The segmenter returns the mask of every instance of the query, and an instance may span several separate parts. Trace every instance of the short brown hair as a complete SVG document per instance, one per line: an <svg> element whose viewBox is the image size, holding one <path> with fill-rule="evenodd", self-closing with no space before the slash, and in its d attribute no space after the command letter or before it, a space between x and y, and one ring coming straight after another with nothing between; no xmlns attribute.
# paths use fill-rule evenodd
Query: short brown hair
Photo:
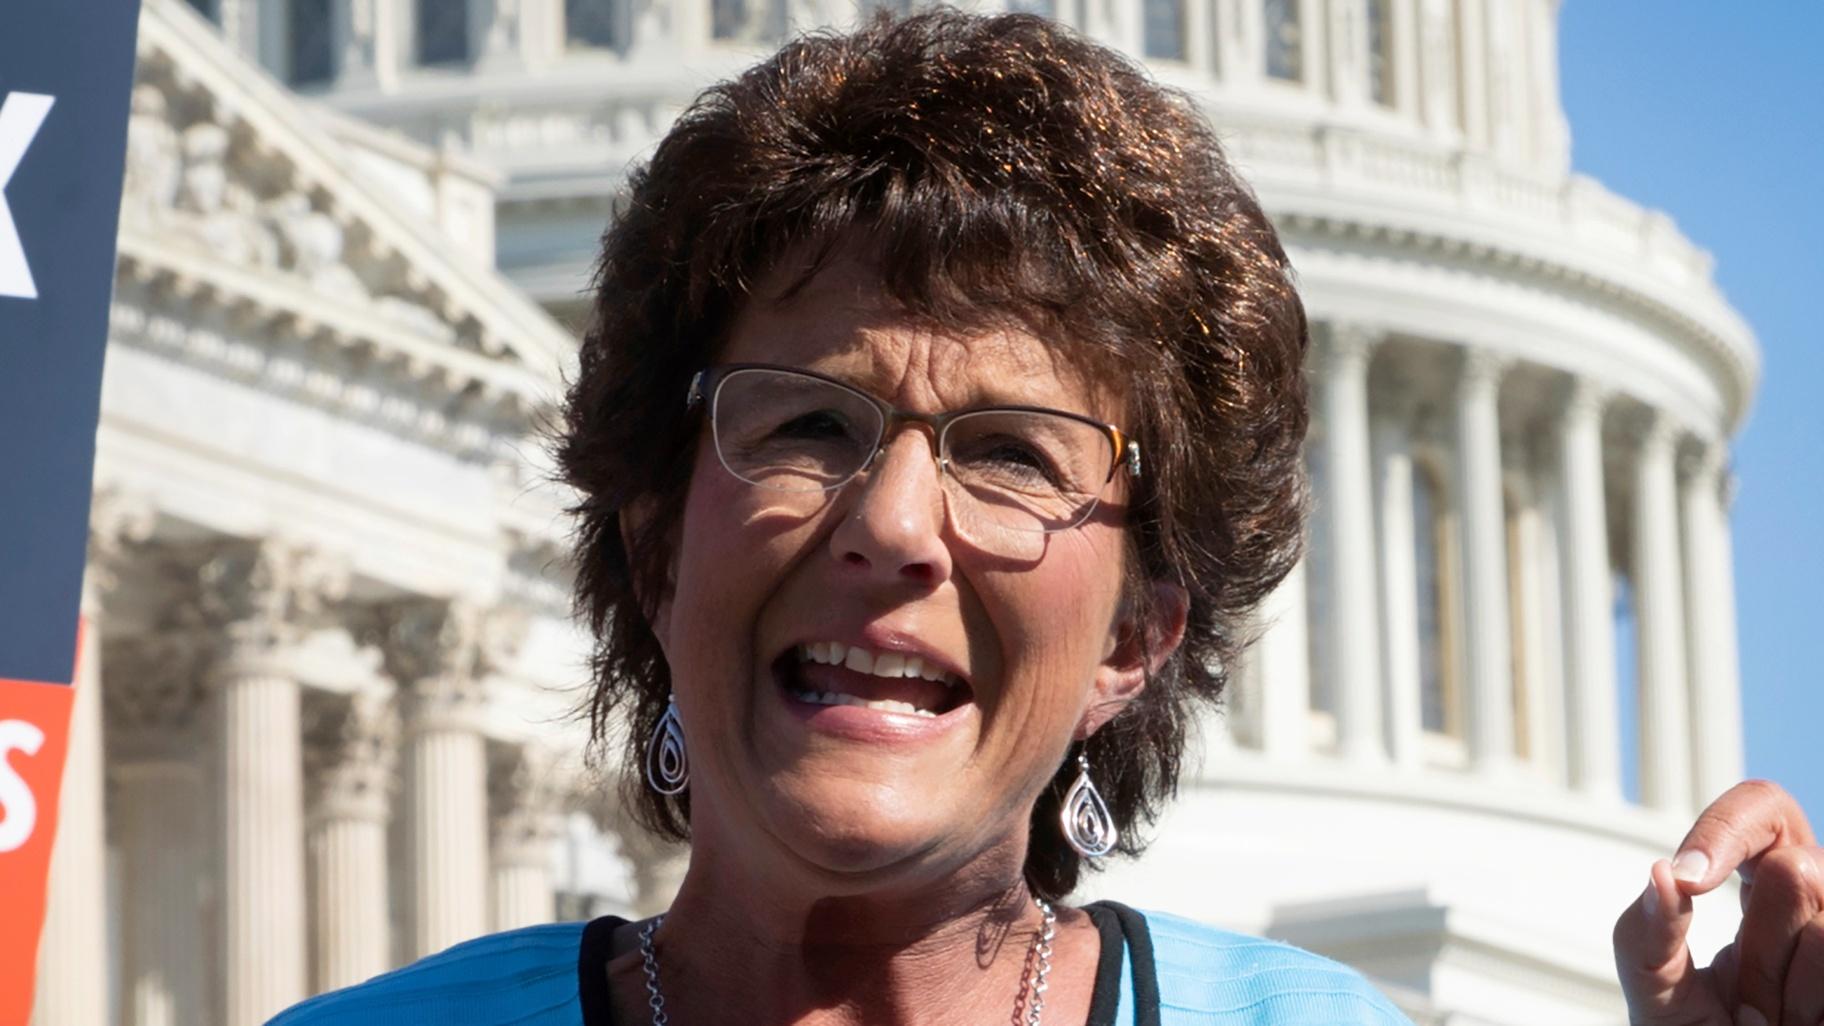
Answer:
<svg viewBox="0 0 1824 1026"><path fill-rule="evenodd" d="M1125 854L1144 847L1139 831L1176 787L1192 700L1217 701L1251 630L1250 612L1297 560L1306 497L1299 452L1308 421L1302 366L1308 326L1276 234L1190 98L1160 86L1124 57L1037 16L974 16L943 9L899 20L881 16L852 34L801 37L740 77L707 90L675 123L646 165L632 170L624 203L604 235L593 308L555 451L563 477L579 493L577 606L594 633L591 733L599 753L618 711L625 709L623 794L641 821L665 837L687 838L688 794L668 799L640 786L643 744L665 708L670 672L648 622L665 587L700 424L683 402L690 376L711 363L753 285L790 252L828 253L848 238L868 241L885 291L912 316L975 326L1006 316L1037 324L1093 362L1117 361L1128 390L1128 432L1140 442L1146 465L1129 509L1130 578L1179 581L1191 596L1184 644L1138 698L1085 745L1095 779L1120 827ZM1061 838L1058 804L1076 769L1067 762L1034 811L1026 872L1038 893L1058 897L1075 888L1081 863ZM638 503L643 525L623 543L620 513ZM1152 589L1129 587L1130 599L1145 602Z"/></svg>

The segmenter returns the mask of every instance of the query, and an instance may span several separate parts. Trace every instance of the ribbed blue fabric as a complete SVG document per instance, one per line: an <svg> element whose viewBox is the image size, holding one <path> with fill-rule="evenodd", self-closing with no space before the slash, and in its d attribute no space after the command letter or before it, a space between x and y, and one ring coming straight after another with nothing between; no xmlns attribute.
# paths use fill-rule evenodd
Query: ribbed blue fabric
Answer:
<svg viewBox="0 0 1824 1026"><path fill-rule="evenodd" d="M1146 917L1153 940L1161 1003L1161 1026L1411 1026L1410 1021L1354 969L1287 944L1225 931L1167 914L1147 912ZM1124 986L1123 1015L1132 1008Z"/></svg>
<svg viewBox="0 0 1824 1026"><path fill-rule="evenodd" d="M583 924L571 923L528 928L479 938L354 987L312 998L269 1021L273 1026L582 1026L577 970ZM1160 1026L1411 1026L1408 1020L1355 970L1288 945L1224 931L1170 915L1148 912L1161 1002ZM1124 1026L1135 1023L1132 950L1124 951L1118 1022Z"/></svg>
<svg viewBox="0 0 1824 1026"><path fill-rule="evenodd" d="M530 1026L580 1026L578 954L584 923L533 926L467 941L359 985L321 995L297 1005L269 1021L268 1026Z"/></svg>

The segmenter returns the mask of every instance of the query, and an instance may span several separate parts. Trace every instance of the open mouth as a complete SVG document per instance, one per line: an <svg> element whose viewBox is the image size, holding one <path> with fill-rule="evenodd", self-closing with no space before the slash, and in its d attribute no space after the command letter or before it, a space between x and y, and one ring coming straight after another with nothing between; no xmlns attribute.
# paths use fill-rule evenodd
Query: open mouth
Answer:
<svg viewBox="0 0 1824 1026"><path fill-rule="evenodd" d="M962 706L973 698L967 682L918 656L899 652L883 652L836 642L811 642L788 649L775 664L775 674L791 699L810 705L846 705L933 719Z"/></svg>

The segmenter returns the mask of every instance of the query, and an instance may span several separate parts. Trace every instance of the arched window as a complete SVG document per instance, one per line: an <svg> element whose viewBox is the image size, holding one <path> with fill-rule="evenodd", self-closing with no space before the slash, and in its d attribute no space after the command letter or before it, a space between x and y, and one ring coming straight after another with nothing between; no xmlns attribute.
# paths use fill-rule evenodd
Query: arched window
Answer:
<svg viewBox="0 0 1824 1026"><path fill-rule="evenodd" d="M1330 542L1332 517L1350 513L1333 509L1325 447L1318 433L1328 429L1318 424L1306 448L1306 464L1313 502L1307 529L1305 564L1306 571L1307 657L1310 685L1309 708L1319 714L1335 714L1335 683L1332 678L1329 622L1334 613L1334 597L1330 590L1332 553Z"/></svg>
<svg viewBox="0 0 1824 1026"><path fill-rule="evenodd" d="M1303 81L1303 42L1300 7L1300 0L1264 0L1265 66L1269 77L1289 81Z"/></svg>
<svg viewBox="0 0 1824 1026"><path fill-rule="evenodd" d="M1452 525L1444 503L1444 491L1439 477L1429 462L1414 460L1412 490L1421 698L1421 720L1424 731L1440 734L1458 734L1458 706L1456 689L1454 619L1450 604L1452 593L1450 581L1452 541Z"/></svg>
<svg viewBox="0 0 1824 1026"><path fill-rule="evenodd" d="M1375 103L1389 107L1395 105L1394 52L1391 0L1366 0L1367 8L1369 90L1371 98Z"/></svg>
<svg viewBox="0 0 1824 1026"><path fill-rule="evenodd" d="M1183 0L1143 0L1143 55L1148 59L1185 60L1186 54Z"/></svg>
<svg viewBox="0 0 1824 1026"><path fill-rule="evenodd" d="M1533 667L1529 663L1529 599L1526 583L1531 570L1527 563L1530 551L1530 540L1517 497L1504 490L1504 530L1508 587L1510 662L1515 753L1520 760L1534 758L1538 741L1533 735L1532 703L1539 699L1529 687Z"/></svg>
<svg viewBox="0 0 1824 1026"><path fill-rule="evenodd" d="M414 12L416 16L416 55L419 65L431 65L465 63L470 59L468 4L459 0L416 0Z"/></svg>
<svg viewBox="0 0 1824 1026"><path fill-rule="evenodd" d="M326 81L334 76L331 18L331 0L289 0L287 15L287 77L292 85L302 85Z"/></svg>
<svg viewBox="0 0 1824 1026"><path fill-rule="evenodd" d="M624 50L629 42L626 5L615 0L565 0L565 39L568 47Z"/></svg>
<svg viewBox="0 0 1824 1026"><path fill-rule="evenodd" d="M1640 769L1641 735L1641 691L1638 670L1638 620L1632 576L1618 569L1612 578L1613 600L1612 622L1614 627L1617 678L1618 724L1622 754L1622 791L1625 801L1636 803L1641 800Z"/></svg>

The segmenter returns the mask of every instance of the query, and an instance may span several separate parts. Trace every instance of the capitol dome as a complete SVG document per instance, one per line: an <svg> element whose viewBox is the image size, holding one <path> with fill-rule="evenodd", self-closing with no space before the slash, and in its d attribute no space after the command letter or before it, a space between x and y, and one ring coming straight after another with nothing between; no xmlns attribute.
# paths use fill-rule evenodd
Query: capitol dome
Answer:
<svg viewBox="0 0 1824 1026"><path fill-rule="evenodd" d="M663 908L678 859L629 831L573 768L581 736L562 719L587 646L566 615L562 499L545 484L534 434L561 388L600 235L636 163L695 94L798 32L854 22L856 7L819 0L145 0L98 464L84 676L106 699L87 721L107 738L82 770L81 708L34 1024L234 1025L489 929L559 916ZM1556 50L1558 0L1009 0L1123 50L1199 100L1283 236L1313 325L1311 472L1316 506L1307 558L1269 602L1224 714L1202 725L1201 749L1146 858L1089 878L1089 891L1300 944L1361 968L1420 1024L1622 1023L1608 927L1702 806L1743 774L1729 513L1729 442L1751 403L1760 358L1749 328L1715 288L1710 260L1671 221L1572 171ZM1700 959L1732 934L1725 893L1692 940ZM58 960L115 950L107 994ZM107 876L107 902L83 904L74 881Z"/></svg>

